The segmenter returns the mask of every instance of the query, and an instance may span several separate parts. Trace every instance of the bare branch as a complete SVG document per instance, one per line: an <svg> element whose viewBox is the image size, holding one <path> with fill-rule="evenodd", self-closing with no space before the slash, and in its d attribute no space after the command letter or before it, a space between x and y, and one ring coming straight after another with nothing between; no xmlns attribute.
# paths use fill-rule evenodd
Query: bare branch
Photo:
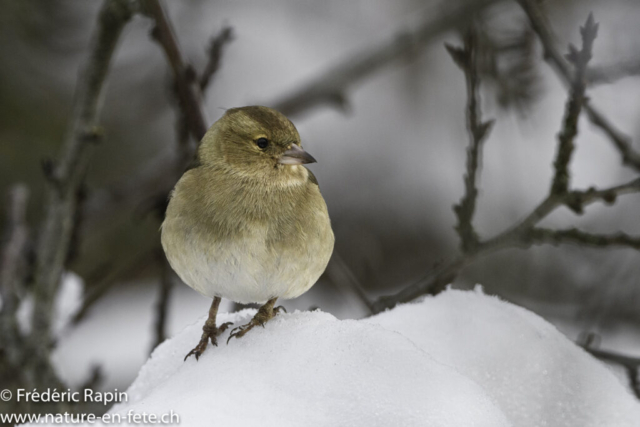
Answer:
<svg viewBox="0 0 640 427"><path fill-rule="evenodd" d="M475 31L471 27L464 39L464 48L456 48L450 45L446 45L447 50L465 75L467 91L467 108L466 115L469 138L469 145L467 149L466 174L464 178L465 188L465 193L459 204L454 206L454 210L458 218L458 224L455 228L461 238L461 248L463 253L475 251L478 241L478 236L472 224L478 192L476 185L476 179L479 172L479 161L482 145L494 121L483 122L482 117L479 98L479 82L477 58L477 43Z"/></svg>
<svg viewBox="0 0 640 427"><path fill-rule="evenodd" d="M425 13L425 19L417 28L405 30L392 39L385 42L378 46L357 55L351 55L345 60L291 93L274 101L264 104L271 106L288 116L294 116L305 112L320 105L328 105L343 109L347 106L347 90L356 83L372 75L381 69L415 51L446 31L462 26L482 10L501 0L459 0L440 2L437 7Z"/></svg>
<svg viewBox="0 0 640 427"><path fill-rule="evenodd" d="M144 13L154 20L155 24L152 35L161 46L172 69L181 105L185 108L191 135L196 141L200 141L208 129L209 122L201 105L201 96L196 74L192 67L185 62L172 28L159 0L141 0Z"/></svg>
<svg viewBox="0 0 640 427"><path fill-rule="evenodd" d="M531 25L541 42L544 49L545 58L553 67L565 85L570 85L572 80L572 74L569 65L556 47L557 43L556 38L551 29L544 14L535 0L517 0L521 6L529 19ZM621 154L624 165L628 166L640 171L640 153L634 150L630 138L619 131L594 107L589 102L585 102L584 108L591 123L599 128L605 133Z"/></svg>
<svg viewBox="0 0 640 427"><path fill-rule="evenodd" d="M345 294L350 294L355 296L369 312L372 315L374 311L373 304L368 297L365 289L339 253L334 251L329 265L326 271L326 273L331 281Z"/></svg>
<svg viewBox="0 0 640 427"><path fill-rule="evenodd" d="M631 236L624 233L619 233L606 235L602 234L592 234L573 228L562 230L554 230L543 228L532 228L524 238L526 242L530 242L534 244L550 244L554 245L563 244L577 244L585 246L603 247L616 246L624 246L640 250L640 237Z"/></svg>
<svg viewBox="0 0 640 427"><path fill-rule="evenodd" d="M7 239L2 251L2 257L0 261L0 293L2 304L0 311L0 338L9 363L17 365L19 361L20 337L16 316L19 299L18 295L19 289L23 288L25 260L27 245L29 237L29 232L25 217L29 192L25 184L17 184L10 189L9 196L7 218Z"/></svg>
<svg viewBox="0 0 640 427"><path fill-rule="evenodd" d="M193 70L184 60L170 23L161 5L158 0L142 0L147 14L157 23L153 35L161 45L173 71L181 112L180 120L186 122L190 134L199 143L209 127L201 101L200 85L207 86L213 74L219 68L224 46L233 39L232 28L226 27L214 37L209 51L210 61L199 83ZM142 200L165 198L177 180L194 156L198 146L185 143L184 136L179 135L179 140L183 141L179 146L178 153L165 153L158 156L143 167L137 175L126 179L111 188L94 191L86 204L87 208L86 216L89 223L94 224L110 217L123 209L130 209ZM180 125L179 133L183 133Z"/></svg>
<svg viewBox="0 0 640 427"><path fill-rule="evenodd" d="M172 69L178 100L179 115L177 125L177 151L161 154L140 169L136 174L110 188L94 191L87 202L85 215L87 227L92 228L101 222L109 219L122 210L147 212L166 205L167 196L183 172L193 160L200 141L206 132L208 124L201 100L201 90L211 83L211 79L219 68L224 48L233 38L232 27L225 27L213 38L209 51L209 62L199 82L194 69L185 62L170 22L159 0L141 0L144 12L156 22L152 35L160 44ZM86 296L82 308L74 318L74 322L78 322L108 289L122 276L122 271L127 272L140 267L148 262L150 255L146 252L119 272L101 280L91 293ZM189 144L189 134L196 140L195 144Z"/></svg>
<svg viewBox="0 0 640 427"><path fill-rule="evenodd" d="M617 130L611 122L609 121L593 107L589 104L586 104L585 110L591 123L600 128L609 138L621 154L623 164L636 170L636 171L640 171L640 153L633 148L632 142L631 138Z"/></svg>
<svg viewBox="0 0 640 427"><path fill-rule="evenodd" d="M640 378L639 380L640 372L640 368L637 364L636 366L624 366L629 380L629 384L633 392L637 399L640 399ZM601 358L604 356L593 354L597 357ZM611 356L612 354L606 355ZM622 356L620 355L614 355L617 356Z"/></svg>
<svg viewBox="0 0 640 427"><path fill-rule="evenodd" d="M207 87L211 84L212 78L217 72L220 67L222 55L225 47L234 39L233 30L231 26L225 26L212 38L208 52L209 59L207 64L200 77L199 84L202 94L206 91Z"/></svg>
<svg viewBox="0 0 640 427"><path fill-rule="evenodd" d="M580 243L591 246L625 246L638 249L639 237L632 237L622 233L613 235L595 235L575 230L557 230L548 230L534 227L538 223L561 205L572 205L574 211L581 213L586 206L598 201L613 204L619 195L636 193L640 193L640 178L627 183L601 190L597 190L593 188L583 191L572 191L561 197L550 195L546 198L526 217L522 221L505 231L492 238L479 242L475 251L454 257L442 265L437 267L423 278L394 295L382 297L373 303L373 312L377 313L400 303L410 301L422 295L434 295L442 291L448 284L452 282L462 269L479 258L507 248L527 248L534 244Z"/></svg>
<svg viewBox="0 0 640 427"><path fill-rule="evenodd" d="M584 105L584 71L591 56L591 48L597 32L597 27L591 15L582 29L583 45L580 51L572 47L569 56L576 69L558 142L558 156L555 162L555 173L549 193L523 220L497 235L484 241L476 240L472 250L465 249L464 240L469 238L468 233L473 231L470 222L473 212L469 207L470 199L474 204L476 196L475 182L469 178L477 166L477 158L474 165L473 155L480 156L479 151L472 152L475 139L473 137L473 85L468 84L470 99L469 103L468 126L471 131L471 147L467 163L466 192L460 205L455 207L459 218L458 231L463 240L462 253L436 268L422 279L393 295L380 298L373 303L374 313L390 308L401 302L406 302L425 294L436 294L454 279L464 267L478 258L503 249L516 247L527 248L535 244L559 244L569 243L600 247L624 246L640 250L640 238L621 233L609 235L593 234L576 229L560 230L552 230L535 227L539 222L560 206L565 205L578 214L582 213L587 205L598 201L613 204L619 195L640 192L640 178L624 184L601 190L592 188L582 191L569 191L569 174L568 165L573 147L573 141L577 133L577 120L581 109ZM469 67L469 56L464 50L448 47L454 61L464 69ZM468 213L461 214L466 200Z"/></svg>
<svg viewBox="0 0 640 427"><path fill-rule="evenodd" d="M584 27L581 28L582 40L582 48L579 52L574 46L570 45L570 50L567 57L575 69L570 84L570 94L566 105L562 129L558 137L559 141L556 159L554 163L555 173L552 184L551 194L562 195L568 191L570 179L568 166L575 146L574 140L578 132L578 119L585 101L586 86L584 76L587 65L592 56L592 46L597 35L598 25L594 22L592 13L590 14Z"/></svg>
<svg viewBox="0 0 640 427"><path fill-rule="evenodd" d="M156 305L154 329L155 335L151 351L165 340L167 336L166 330L168 308L173 281L173 271L167 261L163 252L159 251L158 256L158 260L161 264L161 274L159 286L159 293Z"/></svg>
<svg viewBox="0 0 640 427"><path fill-rule="evenodd" d="M423 295L434 295L444 290L446 286L452 282L463 268L474 260L482 253L476 250L476 252L464 255L459 255L438 266L422 278L393 295L380 297L373 304L373 314L375 314L394 307L395 305L411 301Z"/></svg>
<svg viewBox="0 0 640 427"><path fill-rule="evenodd" d="M520 238L557 208L562 205L568 206L575 212L581 214L587 206L597 201L602 201L608 204L613 204L620 195L636 193L640 193L640 178L624 184L600 190L598 190L592 187L587 190L581 191L577 190L571 191L560 196L551 194L546 197L528 216L516 225L502 233L482 243L483 250L489 250L493 251L514 245L514 239L516 242Z"/></svg>
<svg viewBox="0 0 640 427"><path fill-rule="evenodd" d="M50 182L45 224L41 234L37 252L32 341L35 348L39 349L41 359L46 361L51 339L49 329L54 298L64 266L64 262L68 253L77 207L77 195L86 171L95 141L99 138L102 132L97 124L97 120L103 88L113 53L123 28L132 16L130 2L123 0L106 0L99 13L97 27L90 45L90 55L80 75L76 93L70 128L65 140L58 164L53 167Z"/></svg>
<svg viewBox="0 0 640 427"><path fill-rule="evenodd" d="M209 127L201 101L201 91L209 85L214 74L219 69L224 47L233 39L232 27L226 26L213 38L209 50L209 61L199 82L194 69L185 62L176 37L173 32L171 24L159 0L141 0L144 13L154 20L155 26L152 35L161 46L172 69L178 100L179 115L177 125L178 144L176 152L159 156L140 170L137 176L131 177L115 187L94 192L86 207L86 215L91 225L111 217L118 211L136 206L146 212L164 204L171 189L194 157L199 143ZM81 320L93 305L122 275L148 263L151 256L147 250L120 271L103 278L85 298L81 309L74 318L74 322ZM193 137L197 144L189 144L188 134Z"/></svg>
<svg viewBox="0 0 640 427"><path fill-rule="evenodd" d="M585 207L597 201L601 201L609 205L614 204L618 196L628 194L636 193L640 192L640 177L627 183L609 188L600 190L592 187L584 191L570 191L564 198L564 204L576 213L581 214L583 213Z"/></svg>

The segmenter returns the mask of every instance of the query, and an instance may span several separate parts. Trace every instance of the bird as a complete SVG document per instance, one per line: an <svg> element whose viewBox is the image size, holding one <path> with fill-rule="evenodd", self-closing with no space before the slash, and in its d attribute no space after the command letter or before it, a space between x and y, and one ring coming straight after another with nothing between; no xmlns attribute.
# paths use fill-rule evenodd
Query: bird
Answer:
<svg viewBox="0 0 640 427"><path fill-rule="evenodd" d="M316 162L315 158L302 148L301 138L294 124L280 112L264 106L247 106L225 110L224 114L204 135L192 165L185 171L171 192L161 230L161 243L170 265L184 283L206 297L213 298L199 343L184 358L194 355L198 361L210 342L217 347L217 338L232 324L215 325L221 297L239 303L258 303L262 306L248 323L232 330L227 341L234 337L239 339L255 326L263 325L284 309L274 305L278 299L292 299L308 291L317 281L328 265L335 242L327 207L314 174L303 165Z"/></svg>

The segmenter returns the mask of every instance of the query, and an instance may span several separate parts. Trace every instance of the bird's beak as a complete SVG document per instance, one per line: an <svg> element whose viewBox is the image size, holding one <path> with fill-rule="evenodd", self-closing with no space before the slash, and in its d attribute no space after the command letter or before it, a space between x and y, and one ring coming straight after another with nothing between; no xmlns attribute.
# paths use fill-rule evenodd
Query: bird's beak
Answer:
<svg viewBox="0 0 640 427"><path fill-rule="evenodd" d="M311 163L315 163L316 159L296 144L292 144L288 150L284 152L278 161L279 164L290 165L297 165Z"/></svg>

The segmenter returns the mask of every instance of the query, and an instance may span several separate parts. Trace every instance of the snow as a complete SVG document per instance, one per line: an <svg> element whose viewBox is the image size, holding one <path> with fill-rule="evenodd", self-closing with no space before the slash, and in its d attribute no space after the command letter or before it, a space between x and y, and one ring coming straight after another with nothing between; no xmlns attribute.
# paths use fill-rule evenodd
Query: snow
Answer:
<svg viewBox="0 0 640 427"><path fill-rule="evenodd" d="M94 367L99 366L104 378L97 388L102 391L123 390L129 387L148 358L153 344L156 318L157 282L126 282L112 289L97 301L80 323L71 325L64 330L52 355L52 361L60 377L72 388L78 388L88 380ZM168 338L177 335L189 324L199 322L202 315L208 312L212 300L201 295L177 280L172 288L166 328ZM307 310L318 306L340 318L363 317L363 312L359 302L351 294L337 294L327 289L328 283L322 279L309 291L295 300L282 301L289 313L296 309ZM232 311L233 303L223 299L219 312Z"/></svg>
<svg viewBox="0 0 640 427"><path fill-rule="evenodd" d="M254 330L241 339L209 350L198 360L181 361L184 355L196 343L201 332L201 322L190 327L177 337L161 345L153 354L128 392L130 403L116 407L114 411L123 415L130 411L162 414L171 409L181 416L181 423L191 426L260 424L270 426L344 425L351 426L423 425L444 426L452 425L509 426L501 412L477 385L452 369L437 362L401 335L367 323L353 320L341 321L328 314L317 311L280 315L263 329ZM246 322L255 311L245 310L234 316L224 315L222 321Z"/></svg>
<svg viewBox="0 0 640 427"><path fill-rule="evenodd" d="M81 277L72 272L68 271L63 274L56 296L54 303L53 319L52 330L55 337L60 337L65 329L69 326L72 319L75 314L81 307L84 287L84 283ZM17 314L18 324L22 333L27 335L31 330L31 322L34 303L32 295L25 297L18 308Z"/></svg>
<svg viewBox="0 0 640 427"><path fill-rule="evenodd" d="M262 328L254 329L241 339L225 344L227 333L219 339L219 347L209 347L199 361L192 358L183 363L183 356L198 342L203 318L157 348L128 391L128 402L116 405L109 413L125 416L130 412L162 415L172 411L180 416L180 424L191 426L241 426L259 423L263 426L390 426L576 426L637 426L640 419L640 405L606 367L567 339L545 320L526 310L482 293L447 290L438 296L407 304L365 320L341 320L320 311L282 314ZM234 314L221 314L218 321L246 322L255 311L244 310Z"/></svg>
<svg viewBox="0 0 640 427"><path fill-rule="evenodd" d="M520 426L640 426L640 405L608 368L569 340L544 319L525 309L485 295L481 291L467 292L450 290L434 298L427 298L420 303L403 305L365 321L400 333L437 360L455 367L462 374L478 383L503 411L513 425Z"/></svg>

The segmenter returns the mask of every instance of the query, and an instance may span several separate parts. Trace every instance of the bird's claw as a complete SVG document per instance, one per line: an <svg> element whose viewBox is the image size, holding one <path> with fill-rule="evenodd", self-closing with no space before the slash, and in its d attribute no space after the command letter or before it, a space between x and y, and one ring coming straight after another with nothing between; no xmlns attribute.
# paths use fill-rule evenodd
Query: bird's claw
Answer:
<svg viewBox="0 0 640 427"><path fill-rule="evenodd" d="M224 333L229 326L233 325L233 322L225 322L225 323L221 325L218 329L218 335Z"/></svg>
<svg viewBox="0 0 640 427"><path fill-rule="evenodd" d="M217 336L221 335L233 322L227 322L218 327L211 327L206 324L203 328L203 333L200 341L197 346L193 349L185 356L184 361L186 361L189 356L194 355L198 361L199 358L204 352L206 348L209 340L213 346L218 346L217 340Z"/></svg>
<svg viewBox="0 0 640 427"><path fill-rule="evenodd" d="M229 326L233 325L233 322L226 322L217 328L217 335L215 336L218 336L225 332L229 327ZM215 344L217 347L217 340L215 340ZM212 342L213 344L213 339Z"/></svg>
<svg viewBox="0 0 640 427"><path fill-rule="evenodd" d="M239 338L242 336L249 330L254 326L250 321L249 323L245 325L239 326L233 329L232 330L227 340L227 345L231 339L231 338L235 337Z"/></svg>
<svg viewBox="0 0 640 427"><path fill-rule="evenodd" d="M266 323L271 319L277 315L281 311L287 312L283 306L269 308L262 306L258 311L251 320L247 324L234 328L231 332L227 340L227 345L232 337L240 338L246 334L250 330L256 326L260 325L264 328Z"/></svg>
<svg viewBox="0 0 640 427"><path fill-rule="evenodd" d="M204 351L204 348L199 348L201 347L199 343L198 346L197 346L193 349L185 356L184 361L186 361L187 360L189 356L194 355L197 361L199 360L199 358Z"/></svg>

